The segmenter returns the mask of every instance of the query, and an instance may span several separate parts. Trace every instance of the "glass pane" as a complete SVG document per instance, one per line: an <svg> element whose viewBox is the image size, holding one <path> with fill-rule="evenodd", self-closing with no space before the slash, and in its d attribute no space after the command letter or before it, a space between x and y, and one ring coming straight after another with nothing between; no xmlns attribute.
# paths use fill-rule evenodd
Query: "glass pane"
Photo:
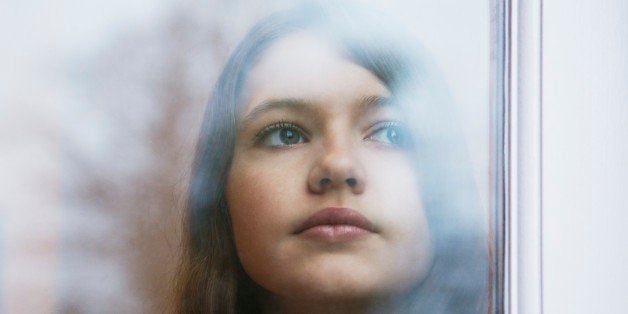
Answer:
<svg viewBox="0 0 628 314"><path fill-rule="evenodd" d="M2 95L11 105L2 124L18 140L4 141L9 177L24 180L18 185L0 180L6 191L16 191L0 203L0 307L8 312L131 312L148 313L183 310L218 311L294 310L456 313L486 313L501 306L502 260L492 258L503 255L501 197L501 103L504 87L491 81L502 73L500 3L487 0L457 1L319 2L214 0L181 4L160 1L137 4L87 1L64 7L63 14L50 14L58 8L34 3L5 5L18 13L7 19L17 46L2 53L10 88Z"/></svg>

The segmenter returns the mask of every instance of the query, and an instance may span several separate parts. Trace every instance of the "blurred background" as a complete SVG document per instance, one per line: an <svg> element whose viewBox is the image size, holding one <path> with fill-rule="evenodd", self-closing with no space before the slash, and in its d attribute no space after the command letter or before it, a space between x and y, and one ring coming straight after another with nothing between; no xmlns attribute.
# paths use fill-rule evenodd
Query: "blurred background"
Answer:
<svg viewBox="0 0 628 314"><path fill-rule="evenodd" d="M204 107L216 78L227 57L251 25L270 12L288 6L292 1L231 0L183 1L149 0L133 1L8 0L0 3L0 32L3 44L0 53L0 313L163 313L168 307L180 249L180 219L195 142ZM446 77L459 109L479 193L485 209L489 207L489 112L490 13L489 0L391 1L382 9L391 10L416 34L431 53Z"/></svg>

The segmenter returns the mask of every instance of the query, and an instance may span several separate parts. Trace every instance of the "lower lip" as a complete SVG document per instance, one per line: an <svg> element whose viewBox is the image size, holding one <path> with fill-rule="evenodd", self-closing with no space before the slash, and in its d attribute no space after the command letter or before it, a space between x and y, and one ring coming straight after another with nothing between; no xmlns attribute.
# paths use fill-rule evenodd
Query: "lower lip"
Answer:
<svg viewBox="0 0 628 314"><path fill-rule="evenodd" d="M311 239L328 242L342 242L358 240L366 237L372 232L353 225L318 225L303 231L301 235Z"/></svg>

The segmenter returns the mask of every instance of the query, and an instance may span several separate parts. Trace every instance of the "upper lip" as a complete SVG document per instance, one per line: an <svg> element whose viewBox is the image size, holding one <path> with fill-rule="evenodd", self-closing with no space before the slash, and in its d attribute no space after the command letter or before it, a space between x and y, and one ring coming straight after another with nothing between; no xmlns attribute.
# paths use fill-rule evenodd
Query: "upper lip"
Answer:
<svg viewBox="0 0 628 314"><path fill-rule="evenodd" d="M320 210L301 223L294 233L297 234L314 227L322 225L351 225L373 232L378 232L372 222L363 215L357 211L349 208L332 207L328 207Z"/></svg>

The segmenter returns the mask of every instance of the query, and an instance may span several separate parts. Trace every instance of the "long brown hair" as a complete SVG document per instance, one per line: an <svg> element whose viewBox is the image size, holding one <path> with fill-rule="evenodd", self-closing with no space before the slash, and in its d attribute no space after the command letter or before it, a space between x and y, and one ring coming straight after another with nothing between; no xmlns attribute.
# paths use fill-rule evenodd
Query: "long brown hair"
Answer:
<svg viewBox="0 0 628 314"><path fill-rule="evenodd" d="M435 257L432 269L425 280L416 288L413 308L430 312L446 312L464 309L465 313L486 313L488 269L486 237L477 227L478 221L470 221L482 215L459 215L463 212L479 211L476 192L472 185L464 151L458 143L461 138L456 130L444 84L432 71L426 56L415 52L422 50L413 42L405 41L381 21L381 14L359 7L343 5L332 6L307 3L295 9L270 16L254 26L232 55L221 74L210 99L204 118L194 162L184 228L184 250L177 288L177 313L252 313L261 311L257 298L259 287L247 276L238 259L234 243L228 206L225 196L225 189L233 153L242 93L247 75L268 46L285 35L299 30L312 29L322 30L350 59L373 73L395 94L408 100L409 111L420 112L416 122L420 151L417 158L417 168L423 179L422 189L435 250Z"/></svg>

